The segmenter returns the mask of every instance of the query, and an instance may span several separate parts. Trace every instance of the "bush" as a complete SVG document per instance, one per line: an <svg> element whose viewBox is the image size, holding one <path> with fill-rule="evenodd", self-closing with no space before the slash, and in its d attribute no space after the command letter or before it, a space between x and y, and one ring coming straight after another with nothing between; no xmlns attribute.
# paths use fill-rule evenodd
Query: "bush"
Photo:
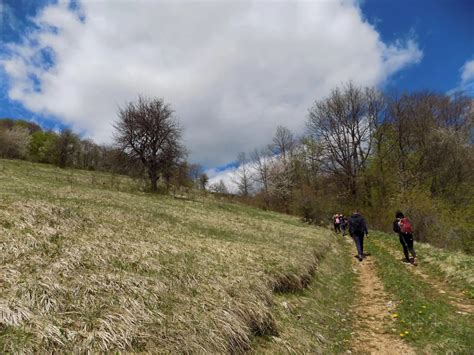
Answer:
<svg viewBox="0 0 474 355"><path fill-rule="evenodd" d="M470 254L474 253L474 223L472 222L474 218L474 208L472 207L460 210L448 205L440 199L436 199L429 196L429 193L419 189L413 189L399 197L395 204L400 207L394 206L393 210L400 209L412 221L415 231L414 236L415 240L422 242L427 242L436 246L453 250L461 250Z"/></svg>
<svg viewBox="0 0 474 355"><path fill-rule="evenodd" d="M24 159L27 157L29 141L30 141L29 132L27 128L17 127L16 126L12 128L4 130L0 130L0 157L14 159Z"/></svg>

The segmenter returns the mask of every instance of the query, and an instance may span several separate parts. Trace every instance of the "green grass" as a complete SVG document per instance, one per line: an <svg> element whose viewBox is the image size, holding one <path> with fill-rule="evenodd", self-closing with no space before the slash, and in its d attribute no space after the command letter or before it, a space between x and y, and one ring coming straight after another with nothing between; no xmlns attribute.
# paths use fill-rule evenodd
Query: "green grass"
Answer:
<svg viewBox="0 0 474 355"><path fill-rule="evenodd" d="M333 238L332 232L302 224L294 217L223 202L216 198L193 194L182 198L145 194L143 182L106 173L60 169L45 165L16 161L0 160L0 261L2 276L0 287L0 351L5 352L139 351L184 352L240 352L248 350L258 337L278 342L280 334L297 348L300 341L311 344L314 332L320 332L326 340L312 345L312 349L320 353L337 349L348 330L331 340L331 333L339 326L338 315L347 312L347 292L351 287L350 264L340 260L341 245L329 243ZM305 339L290 336L294 321L281 317L280 301L287 295L297 307L306 303L308 322L300 333ZM325 300L324 291L342 300ZM274 294L285 289L293 294Z"/></svg>
<svg viewBox="0 0 474 355"><path fill-rule="evenodd" d="M417 251L419 262L418 268L432 278L438 281L446 284L453 289L463 293L471 299L474 299L474 257L458 251L449 251L434 247L426 243L415 243L415 250ZM403 258L402 248L398 240L398 236L394 234L390 235L380 233L378 236L385 246L393 250Z"/></svg>
<svg viewBox="0 0 474 355"><path fill-rule="evenodd" d="M372 242L368 243L368 250L376 259L378 275L382 281L387 292L393 296L396 304L397 320L397 333L409 332L403 337L420 350L430 353L471 353L474 348L474 319L472 314L459 314L454 306L450 305L446 296L440 294L429 285L424 282L422 278L410 272L398 259L393 257L386 249L394 246L382 233L372 233Z"/></svg>

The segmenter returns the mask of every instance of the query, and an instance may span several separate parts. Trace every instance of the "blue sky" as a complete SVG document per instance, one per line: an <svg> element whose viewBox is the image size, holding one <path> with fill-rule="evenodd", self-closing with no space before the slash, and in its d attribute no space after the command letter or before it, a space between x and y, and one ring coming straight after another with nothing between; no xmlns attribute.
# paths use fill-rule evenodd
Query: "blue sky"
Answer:
<svg viewBox="0 0 474 355"><path fill-rule="evenodd" d="M409 68L393 76L386 88L402 91L425 90L433 90L441 92L446 92L458 86L460 79L460 69L467 60L474 59L474 0L399 0L395 1L381 0L365 0L362 5L362 10L368 21L375 25L384 40L390 41L413 32L424 54L422 62L418 65Z"/></svg>
<svg viewBox="0 0 474 355"><path fill-rule="evenodd" d="M472 95L474 73L474 1L466 0L381 0L304 2L298 5L253 1L247 3L181 3L145 1L112 1L90 2L42 0L0 0L1 19L0 72L0 117L33 119L47 128L72 127L76 132L105 143L110 142L110 124L115 119L117 108L140 94L163 97L170 101L185 129L185 142L192 152L191 160L221 170L229 167L239 151L248 151L268 143L277 125L285 125L297 133L302 133L306 112L314 100L323 97L332 87L350 79L364 85L377 85L388 91L432 90L444 93L463 86ZM461 81L463 65L473 61L464 74L469 80Z"/></svg>

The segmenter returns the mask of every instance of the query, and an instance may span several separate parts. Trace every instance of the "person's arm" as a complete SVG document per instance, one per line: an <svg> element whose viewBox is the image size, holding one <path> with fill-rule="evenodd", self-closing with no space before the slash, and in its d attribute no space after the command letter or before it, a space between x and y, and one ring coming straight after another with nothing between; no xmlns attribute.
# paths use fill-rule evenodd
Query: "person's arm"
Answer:
<svg viewBox="0 0 474 355"><path fill-rule="evenodd" d="M364 218L363 220L363 224L364 230L366 235L368 235L368 229Z"/></svg>
<svg viewBox="0 0 474 355"><path fill-rule="evenodd" d="M353 233L353 225L350 220L350 218L348 222L349 228L349 233L352 237Z"/></svg>
<svg viewBox="0 0 474 355"><path fill-rule="evenodd" d="M399 225L398 220L395 220L393 223L393 231L396 233L400 233L400 229Z"/></svg>

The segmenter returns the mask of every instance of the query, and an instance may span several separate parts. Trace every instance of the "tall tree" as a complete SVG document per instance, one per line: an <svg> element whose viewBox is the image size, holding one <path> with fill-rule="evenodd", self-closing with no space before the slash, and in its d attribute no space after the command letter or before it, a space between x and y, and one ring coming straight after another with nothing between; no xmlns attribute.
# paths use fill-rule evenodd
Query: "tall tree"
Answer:
<svg viewBox="0 0 474 355"><path fill-rule="evenodd" d="M240 195L246 197L250 194L252 187L251 175L250 170L249 162L245 153L243 152L238 154L237 162L239 166L235 171L233 179L237 186Z"/></svg>
<svg viewBox="0 0 474 355"><path fill-rule="evenodd" d="M379 100L379 95L375 95L373 89L358 87L350 83L341 88L337 88L332 91L328 98L315 102L309 113L308 128L312 136L321 143L324 149L326 168L345 179L353 198L357 195L357 180L365 165L372 147L373 135L375 124L379 119L379 104L373 101Z"/></svg>
<svg viewBox="0 0 474 355"><path fill-rule="evenodd" d="M268 208L270 202L269 195L270 176L271 166L271 158L272 156L271 147L260 149L256 149L251 153L251 157L252 165L255 171L253 175L253 180L257 183L258 187L262 189L265 204Z"/></svg>
<svg viewBox="0 0 474 355"><path fill-rule="evenodd" d="M73 157L78 148L79 138L78 136L74 134L71 130L67 128L62 130L56 142L56 161L57 165L61 168L65 168L73 163Z"/></svg>
<svg viewBox="0 0 474 355"><path fill-rule="evenodd" d="M151 191L156 192L160 172L165 173L184 155L184 149L181 143L181 135L182 131L169 104L165 103L163 99L150 99L140 96L137 102L131 102L124 108L119 110L119 118L114 126L115 130L115 141L122 150L132 158L137 159L141 162L147 171L151 187Z"/></svg>
<svg viewBox="0 0 474 355"><path fill-rule="evenodd" d="M275 149L277 154L279 154L285 161L291 156L296 145L296 141L291 131L287 128L283 126L278 126L274 137L273 138L273 146Z"/></svg>

